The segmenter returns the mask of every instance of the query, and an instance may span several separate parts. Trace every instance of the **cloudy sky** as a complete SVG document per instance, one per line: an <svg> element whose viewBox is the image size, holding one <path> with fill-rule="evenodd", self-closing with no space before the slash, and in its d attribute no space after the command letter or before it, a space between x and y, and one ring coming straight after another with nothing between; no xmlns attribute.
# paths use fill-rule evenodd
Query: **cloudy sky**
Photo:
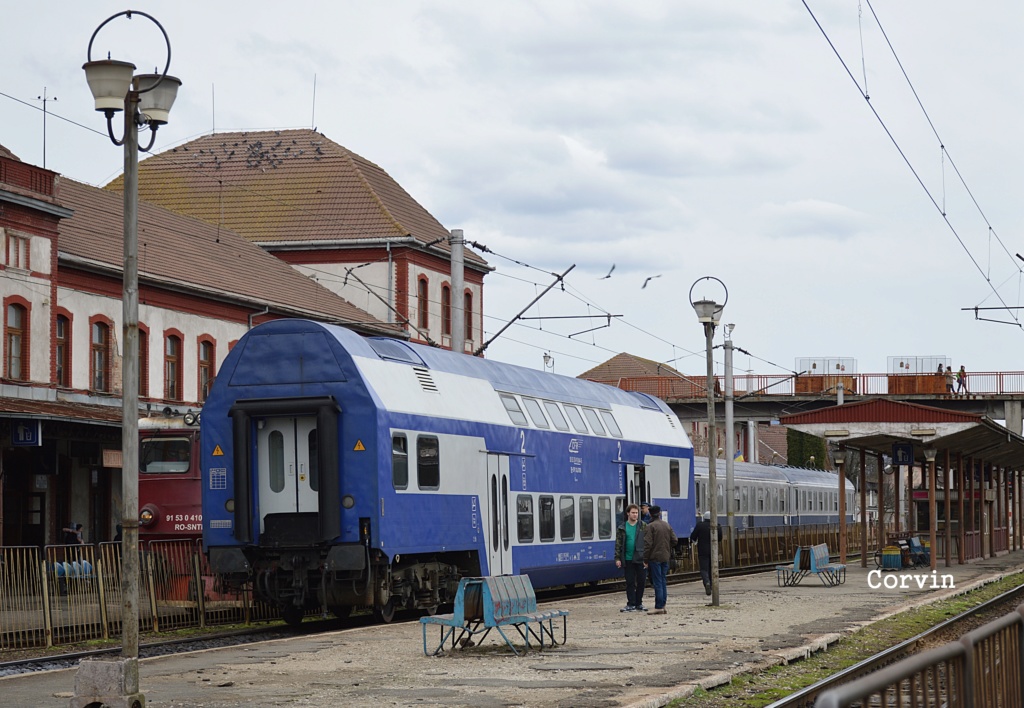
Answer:
<svg viewBox="0 0 1024 708"><path fill-rule="evenodd" d="M963 308L1023 305L1020 252L1021 127L1024 3L1003 0L970 3L950 0L749 0L617 2L598 0L303 2L140 2L132 7L154 15L167 29L173 49L171 73L184 81L169 124L158 132L158 151L211 131L310 127L382 166L446 226L493 250L486 257L498 269L485 280L485 326L490 336L571 265L573 272L526 315L577 319L529 320L511 328L487 350L492 357L540 369L548 351L557 373L575 375L623 351L703 374L703 332L687 299L693 282L714 275L729 288L724 321L735 324L738 370L783 374L805 357L849 357L859 373L882 373L901 358L941 356L972 371L1019 370L1024 335L1015 310L982 310L980 316L1012 323L981 322ZM0 79L0 142L28 163L43 164L42 94L47 94L46 167L100 186L121 172L122 155L108 140L81 70L92 29L125 6L107 1L28 3L0 0L6 60ZM109 23L96 38L94 59L106 53L149 70L167 61L162 36L148 20L138 16ZM711 280L693 293L722 300Z"/></svg>

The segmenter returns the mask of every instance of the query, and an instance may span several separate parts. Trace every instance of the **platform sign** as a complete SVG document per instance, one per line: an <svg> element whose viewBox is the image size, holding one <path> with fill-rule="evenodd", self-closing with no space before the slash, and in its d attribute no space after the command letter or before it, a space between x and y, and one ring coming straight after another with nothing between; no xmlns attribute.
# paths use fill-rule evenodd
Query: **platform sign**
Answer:
<svg viewBox="0 0 1024 708"><path fill-rule="evenodd" d="M37 447L42 445L41 430L41 420L37 419L12 419L11 431L12 446L19 447Z"/></svg>
<svg viewBox="0 0 1024 708"><path fill-rule="evenodd" d="M893 443L892 448L892 464L897 465L908 466L913 465L914 458L913 447L913 443Z"/></svg>

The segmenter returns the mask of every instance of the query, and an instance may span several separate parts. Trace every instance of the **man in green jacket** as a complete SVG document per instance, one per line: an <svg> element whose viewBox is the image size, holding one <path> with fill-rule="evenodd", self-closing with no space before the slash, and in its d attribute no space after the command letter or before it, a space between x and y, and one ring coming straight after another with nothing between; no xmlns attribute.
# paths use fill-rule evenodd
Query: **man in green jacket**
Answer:
<svg viewBox="0 0 1024 708"><path fill-rule="evenodd" d="M647 611L642 602L646 577L646 564L644 560L644 534L646 526L639 518L639 508L635 503L626 507L626 521L618 527L616 535L615 556L616 568L624 568L626 584L627 604L620 612Z"/></svg>

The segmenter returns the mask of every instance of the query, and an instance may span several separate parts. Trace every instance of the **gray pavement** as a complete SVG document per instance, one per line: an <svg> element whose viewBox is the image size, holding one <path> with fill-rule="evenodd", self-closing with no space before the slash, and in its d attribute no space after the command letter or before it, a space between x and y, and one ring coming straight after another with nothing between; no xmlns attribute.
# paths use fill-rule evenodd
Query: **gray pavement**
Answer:
<svg viewBox="0 0 1024 708"><path fill-rule="evenodd" d="M913 606L965 591L1024 568L1024 550L947 569L940 563L938 572L952 574L956 589L933 589L929 576L920 589L915 581L906 589L871 588L867 570L850 564L845 585L825 588L813 575L794 588L778 588L774 573L722 579L721 607L710 607L699 582L670 587L666 616L619 612L625 596L607 595L555 603L570 612L567 645L514 657L494 635L480 645L437 657L424 657L420 623L377 626L141 661L140 685L150 707L193 706L211 708L270 706L536 706L555 707L660 706L697 688L718 685L737 673L797 659L835 642L845 633ZM75 669L0 679L0 706L67 707L74 694ZM428 639L436 636L437 628L429 627ZM650 588L644 600L654 606Z"/></svg>

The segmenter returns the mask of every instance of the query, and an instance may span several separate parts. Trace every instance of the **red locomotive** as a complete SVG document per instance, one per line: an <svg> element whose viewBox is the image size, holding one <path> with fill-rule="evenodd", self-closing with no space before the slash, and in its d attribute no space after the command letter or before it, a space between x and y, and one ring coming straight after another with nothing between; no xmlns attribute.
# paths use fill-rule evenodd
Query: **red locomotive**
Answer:
<svg viewBox="0 0 1024 708"><path fill-rule="evenodd" d="M201 481L200 471L198 414L189 412L182 416L143 417L139 422L139 504L139 541L196 540L202 537Z"/></svg>

